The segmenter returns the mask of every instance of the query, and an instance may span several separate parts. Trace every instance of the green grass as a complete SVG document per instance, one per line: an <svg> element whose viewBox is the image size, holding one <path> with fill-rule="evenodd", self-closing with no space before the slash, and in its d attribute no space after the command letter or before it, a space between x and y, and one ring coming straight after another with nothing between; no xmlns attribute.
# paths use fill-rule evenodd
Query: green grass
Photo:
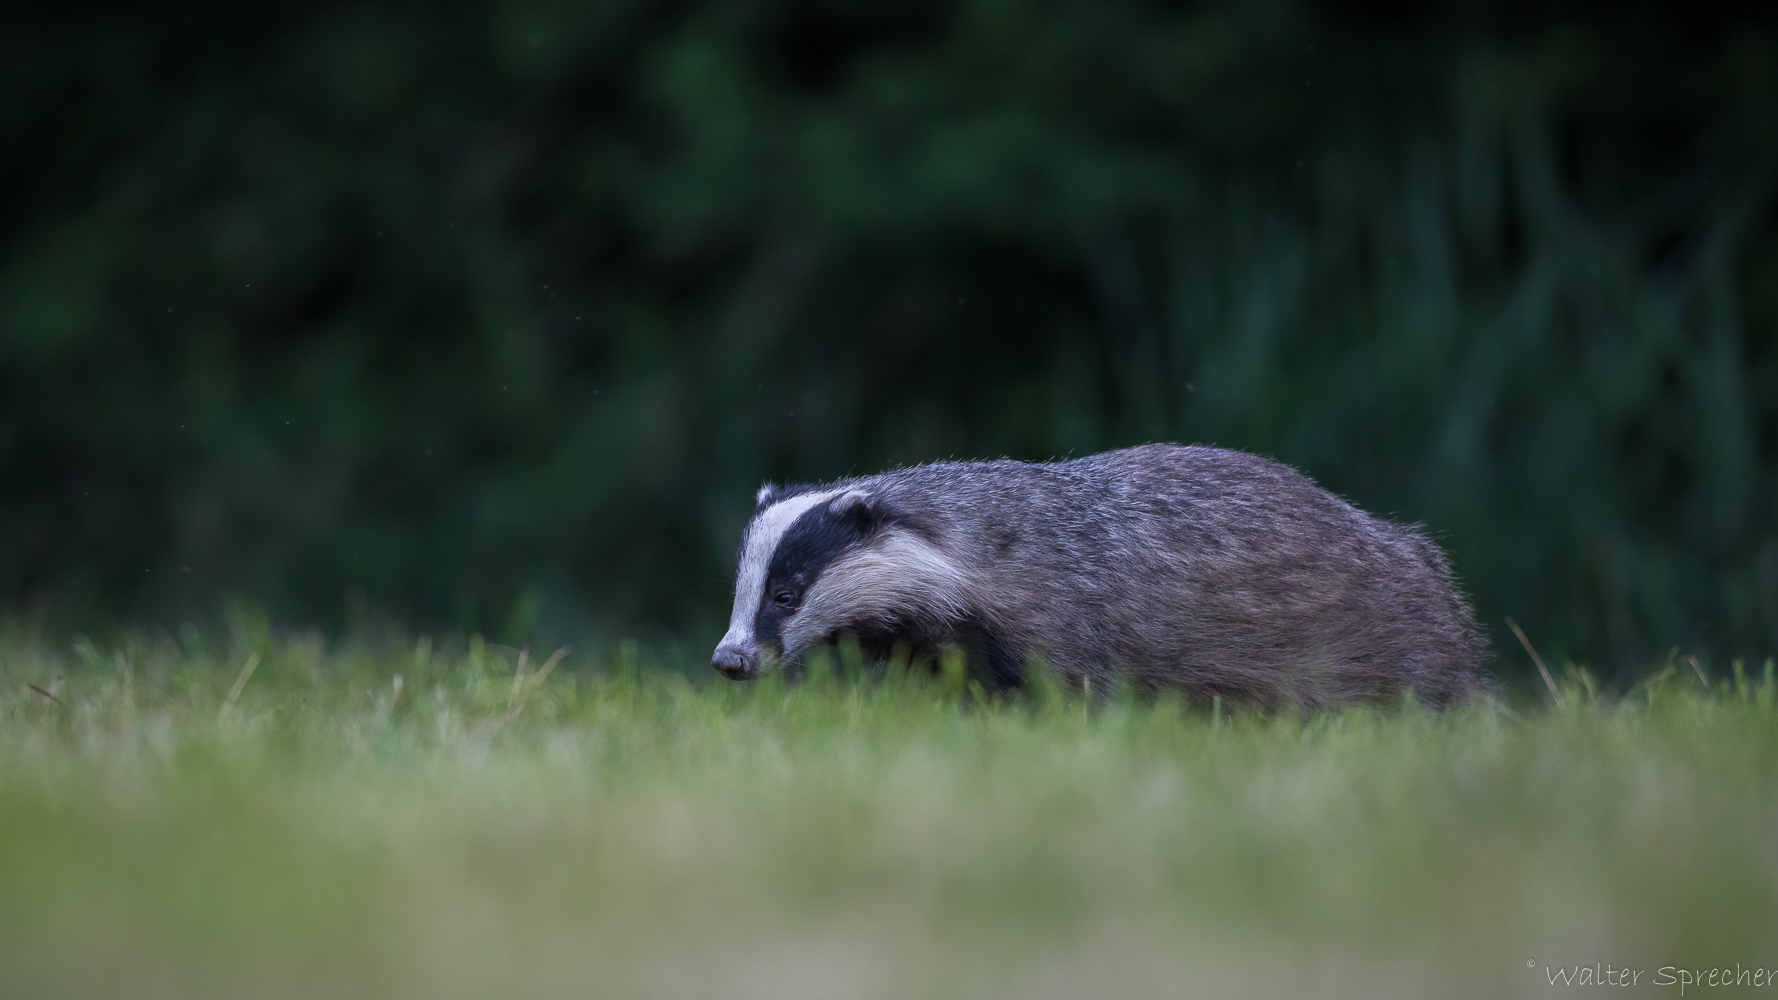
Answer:
<svg viewBox="0 0 1778 1000"><path fill-rule="evenodd" d="M1778 966L1778 713L1770 674L1708 689L1686 668L1611 701L1570 685L1563 710L1533 706L1239 717L1112 696L1095 704L1054 692L987 705L927 680L832 675L742 686L635 664L635 654L568 659L539 683L535 662L515 685L513 651L477 646L447 652L295 639L259 645L260 662L225 713L249 649L218 656L190 642L62 652L0 644L0 997L691 997L1516 996L1572 992L1547 986L1548 965L1642 968L1640 994L1678 995L1678 986L1652 986L1662 966Z"/></svg>

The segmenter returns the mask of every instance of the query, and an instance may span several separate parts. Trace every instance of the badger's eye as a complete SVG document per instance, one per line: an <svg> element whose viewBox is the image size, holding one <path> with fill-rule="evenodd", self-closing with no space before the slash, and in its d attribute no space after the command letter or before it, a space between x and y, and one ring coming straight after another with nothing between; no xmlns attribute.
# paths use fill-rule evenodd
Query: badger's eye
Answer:
<svg viewBox="0 0 1778 1000"><path fill-rule="evenodd" d="M793 607L796 602L795 594L789 590L780 590L773 595L773 602L777 607L787 609Z"/></svg>

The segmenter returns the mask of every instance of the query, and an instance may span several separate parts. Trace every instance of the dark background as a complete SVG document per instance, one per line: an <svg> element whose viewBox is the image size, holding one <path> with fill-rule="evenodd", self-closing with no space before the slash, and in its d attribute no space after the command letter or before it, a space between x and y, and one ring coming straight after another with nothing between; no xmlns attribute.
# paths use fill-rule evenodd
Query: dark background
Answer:
<svg viewBox="0 0 1778 1000"><path fill-rule="evenodd" d="M1676 644L1719 661L1778 652L1778 21L1712 3L1318 3L534 2L9 4L0 19L0 609L47 629L164 628L243 601L287 624L349 628L364 615L524 642L537 634L713 644L726 614L735 543L760 481L822 479L949 457L1049 458L1162 439L1214 443L1280 457L1368 509L1428 524L1447 546L1511 677L1524 659L1501 623L1511 614L1549 654L1636 676Z"/></svg>

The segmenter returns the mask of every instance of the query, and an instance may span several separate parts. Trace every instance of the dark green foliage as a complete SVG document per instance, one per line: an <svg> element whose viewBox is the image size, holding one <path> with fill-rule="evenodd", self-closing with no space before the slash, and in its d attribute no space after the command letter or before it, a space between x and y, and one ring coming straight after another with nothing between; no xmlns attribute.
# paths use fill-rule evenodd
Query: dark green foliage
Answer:
<svg viewBox="0 0 1778 1000"><path fill-rule="evenodd" d="M1778 638L1778 32L1725 6L1461 4L1415 12L1314 4L536 3L8 8L0 55L0 605L39 607L70 623L121 613L143 621L200 613L232 594L306 621L350 605L499 633L674 630L697 646L720 631L736 534L761 479L822 479L944 457L1045 458L1164 438L1245 448L1287 460L1364 507L1427 523L1446 543L1489 628L1511 613L1548 652L1637 667L1677 642L1763 657Z"/></svg>

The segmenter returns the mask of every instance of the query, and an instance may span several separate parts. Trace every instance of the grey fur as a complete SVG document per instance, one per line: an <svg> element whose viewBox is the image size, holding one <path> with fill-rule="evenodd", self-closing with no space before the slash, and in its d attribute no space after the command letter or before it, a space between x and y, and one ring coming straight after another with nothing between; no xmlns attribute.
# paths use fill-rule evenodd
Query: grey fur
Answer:
<svg viewBox="0 0 1778 1000"><path fill-rule="evenodd" d="M1142 687L1178 686L1196 696L1270 705L1294 702L1310 706L1393 698L1410 688L1421 702L1437 706L1488 686L1481 669L1486 647L1442 552L1419 527L1396 524L1359 511L1290 467L1250 454L1200 446L1148 445L1057 463L983 462L934 464L780 493L765 488L741 556L763 574L760 552L783 540L787 508L779 510L775 537L758 534L777 506L797 497L820 517L878 516L810 583L773 643L754 638L754 623L765 621L772 595L762 594L763 580L738 580L736 613L712 663L731 677L754 676L766 651L786 661L844 631L861 635L876 649L899 642L926 656L951 643L1017 661L1008 682L1017 683L1017 664L1038 660L1072 684L1125 670Z"/></svg>

